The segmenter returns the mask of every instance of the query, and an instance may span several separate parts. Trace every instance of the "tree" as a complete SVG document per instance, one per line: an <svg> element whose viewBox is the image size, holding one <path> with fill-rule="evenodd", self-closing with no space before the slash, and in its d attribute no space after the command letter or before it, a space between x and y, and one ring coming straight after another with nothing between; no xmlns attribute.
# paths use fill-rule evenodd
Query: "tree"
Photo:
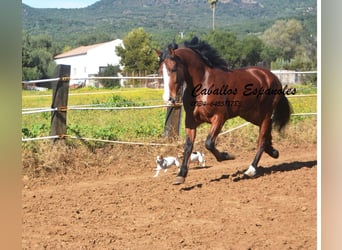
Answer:
<svg viewBox="0 0 342 250"><path fill-rule="evenodd" d="M55 62L53 60L53 56L57 49L56 46L53 45L52 38L46 35L41 35L33 37L24 32L22 35L23 38L22 43L22 80L32 80L48 78L52 76L54 71L55 66Z"/></svg>
<svg viewBox="0 0 342 250"><path fill-rule="evenodd" d="M106 65L108 66L104 68L104 70L99 72L98 76L102 77L107 76L118 76L119 71L120 73L120 69L119 65L114 66L112 65ZM120 80L103 79L99 81L101 82L101 83L105 88L109 88L120 87Z"/></svg>
<svg viewBox="0 0 342 250"><path fill-rule="evenodd" d="M258 37L254 36L247 36L242 40L241 44L242 48L241 49L241 58L240 67L249 66L253 66L257 65L257 63L261 61L261 55L263 48L263 44L261 40Z"/></svg>
<svg viewBox="0 0 342 250"><path fill-rule="evenodd" d="M317 47L316 32L312 23L314 21L308 22L305 26L305 22L294 19L288 20L279 20L262 34L261 38L265 45L263 52L263 59L272 62L272 68L280 68L298 70L314 70L317 66Z"/></svg>
<svg viewBox="0 0 342 250"><path fill-rule="evenodd" d="M95 33L83 35L78 37L76 41L76 46L85 46L100 43L110 41L112 38L107 33L99 32L97 33Z"/></svg>
<svg viewBox="0 0 342 250"><path fill-rule="evenodd" d="M228 64L230 68L235 68L240 67L241 57L241 44L234 33L230 32L222 31L214 31L205 36L205 39L210 45L216 49L219 54Z"/></svg>
<svg viewBox="0 0 342 250"><path fill-rule="evenodd" d="M299 20L291 19L289 20L277 20L269 29L265 30L261 37L262 40L268 48L267 50L272 51L273 55L280 54L276 56L280 56L286 61L290 61L295 55L297 50L300 45L300 39L301 33L303 29L302 25Z"/></svg>
<svg viewBox="0 0 342 250"><path fill-rule="evenodd" d="M22 34L22 80L29 80L40 79L41 75L36 65L33 65L31 56L32 50L31 37L28 33L24 32Z"/></svg>
<svg viewBox="0 0 342 250"><path fill-rule="evenodd" d="M215 28L215 15L216 5L218 1L219 0L208 0L208 2L210 5L212 12L212 29L214 32Z"/></svg>
<svg viewBox="0 0 342 250"><path fill-rule="evenodd" d="M53 69L55 65L55 62L53 61L52 54L43 48L37 48L32 51L31 58L33 65L35 65L38 69L38 71L43 75L40 77L44 78L48 78L53 75L53 70L51 73L51 69Z"/></svg>
<svg viewBox="0 0 342 250"><path fill-rule="evenodd" d="M123 39L124 47L116 47L116 52L121 58L120 64L124 66L124 72L131 73L135 71L141 72L154 73L158 66L158 61L154 50L152 46L152 36L146 32L143 28L137 28L129 32Z"/></svg>

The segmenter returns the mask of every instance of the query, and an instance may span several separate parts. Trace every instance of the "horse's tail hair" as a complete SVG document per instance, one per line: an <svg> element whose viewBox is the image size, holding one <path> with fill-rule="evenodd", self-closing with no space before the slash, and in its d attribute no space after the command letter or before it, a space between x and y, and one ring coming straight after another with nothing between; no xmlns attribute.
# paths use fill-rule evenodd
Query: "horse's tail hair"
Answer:
<svg viewBox="0 0 342 250"><path fill-rule="evenodd" d="M275 128L280 132L285 126L288 122L289 122L292 111L292 108L288 100L285 95L281 95L280 99L275 108L273 115L273 123Z"/></svg>

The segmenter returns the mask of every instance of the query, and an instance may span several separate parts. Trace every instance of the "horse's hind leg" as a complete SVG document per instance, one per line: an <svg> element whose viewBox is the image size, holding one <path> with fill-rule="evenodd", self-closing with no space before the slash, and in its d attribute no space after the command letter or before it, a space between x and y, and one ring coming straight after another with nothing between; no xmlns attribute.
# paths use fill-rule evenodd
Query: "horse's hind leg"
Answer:
<svg viewBox="0 0 342 250"><path fill-rule="evenodd" d="M270 121L268 129L265 134L264 151L269 155L274 158L278 158L279 157L279 153L278 150L274 149L272 145L272 137L271 133L272 129L272 119L271 122Z"/></svg>
<svg viewBox="0 0 342 250"><path fill-rule="evenodd" d="M259 161L264 151L274 158L277 158L279 155L278 151L273 148L272 145L272 138L271 134L272 128L272 119L269 117L272 115L266 115L265 119L262 122L259 132L258 145L257 152L251 164L244 174L251 177L255 175Z"/></svg>
<svg viewBox="0 0 342 250"><path fill-rule="evenodd" d="M236 158L234 156L229 154L226 152L222 152L218 151L215 145L216 140L218 135L221 130L224 123L224 121L215 121L217 122L213 122L208 135L205 143L205 147L214 155L217 161L231 160Z"/></svg>

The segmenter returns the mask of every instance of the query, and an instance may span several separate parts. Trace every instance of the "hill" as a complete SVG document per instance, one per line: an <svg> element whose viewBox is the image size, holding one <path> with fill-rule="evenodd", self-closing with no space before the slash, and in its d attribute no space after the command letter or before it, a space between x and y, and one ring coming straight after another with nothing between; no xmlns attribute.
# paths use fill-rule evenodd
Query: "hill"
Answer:
<svg viewBox="0 0 342 250"><path fill-rule="evenodd" d="M121 37L133 28L142 27L149 32L161 38L168 39L168 41L181 32L189 33L193 32L198 33L210 31L212 24L212 13L209 4L204 0L101 0L86 8L74 9L65 9L61 8L55 9L42 9L32 8L24 4L22 6L22 28L31 34L49 34L59 41L71 40L79 35L98 33L107 33L114 38ZM317 9L316 0L305 0L301 1L289 0L276 1L272 0L222 0L217 3L215 20L217 29L234 31L240 34L261 32L279 18L295 18L303 20L312 19L315 23Z"/></svg>

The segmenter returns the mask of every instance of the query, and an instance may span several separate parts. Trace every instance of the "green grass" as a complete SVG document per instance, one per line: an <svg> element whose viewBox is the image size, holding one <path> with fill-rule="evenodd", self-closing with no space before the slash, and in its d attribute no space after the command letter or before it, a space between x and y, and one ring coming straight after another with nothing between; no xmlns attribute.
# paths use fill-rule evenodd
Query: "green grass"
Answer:
<svg viewBox="0 0 342 250"><path fill-rule="evenodd" d="M75 110L68 111L67 118L67 135L96 138L111 140L132 140L137 139L156 138L160 137L163 133L165 116L165 108L160 108L156 109L132 110L81 111ZM163 104L162 98L162 90L150 89L122 89L118 90L90 89L86 88L79 90L70 90L68 104L69 106L80 105L101 105L113 107L138 106ZM22 133L23 137L34 137L45 136L49 134L50 126L50 113L36 113L38 114L23 115L22 122ZM40 92L23 91L22 104L22 108L28 108L47 107L51 106L52 91Z"/></svg>
<svg viewBox="0 0 342 250"><path fill-rule="evenodd" d="M83 89L69 90L69 95L68 102L69 106L86 104L101 103L107 102L108 98L114 95L117 95L130 100L139 101L157 101L161 104L162 93L162 89L150 89L146 88L132 89L118 89L110 90L106 89L88 88L81 88ZM52 100L52 92L51 90L39 92L33 91L28 91L22 90L22 108L50 107Z"/></svg>
<svg viewBox="0 0 342 250"><path fill-rule="evenodd" d="M148 142L161 140L164 130L164 125L166 112L166 108L156 108L158 109L95 111L82 111L70 110L67 114L67 134L73 136L78 136L110 140L131 141L141 141ZM146 88L132 89L118 89L114 90L83 88L85 89L69 90L68 106L79 105L131 106L154 105L163 104L162 97L162 89L150 89ZM23 138L45 136L49 135L50 129L50 112L22 116L22 134ZM22 91L22 108L51 107L52 92L49 90L44 92ZM313 96L306 97L288 97L295 113L302 113L317 112L317 97ZM248 126L242 129L247 142L251 141L255 142L257 134L257 127L253 126ZM242 118L235 118L227 121L222 130L223 131L233 128L245 122ZM312 94L316 93L316 88L305 85L295 86L298 94ZM296 127L301 127L300 124L308 120L315 120L316 118L300 116L291 117L291 123ZM205 138L209 130L210 124L203 124L198 128L197 137L200 141ZM183 113L180 137L182 140L185 134L184 123L184 111Z"/></svg>

